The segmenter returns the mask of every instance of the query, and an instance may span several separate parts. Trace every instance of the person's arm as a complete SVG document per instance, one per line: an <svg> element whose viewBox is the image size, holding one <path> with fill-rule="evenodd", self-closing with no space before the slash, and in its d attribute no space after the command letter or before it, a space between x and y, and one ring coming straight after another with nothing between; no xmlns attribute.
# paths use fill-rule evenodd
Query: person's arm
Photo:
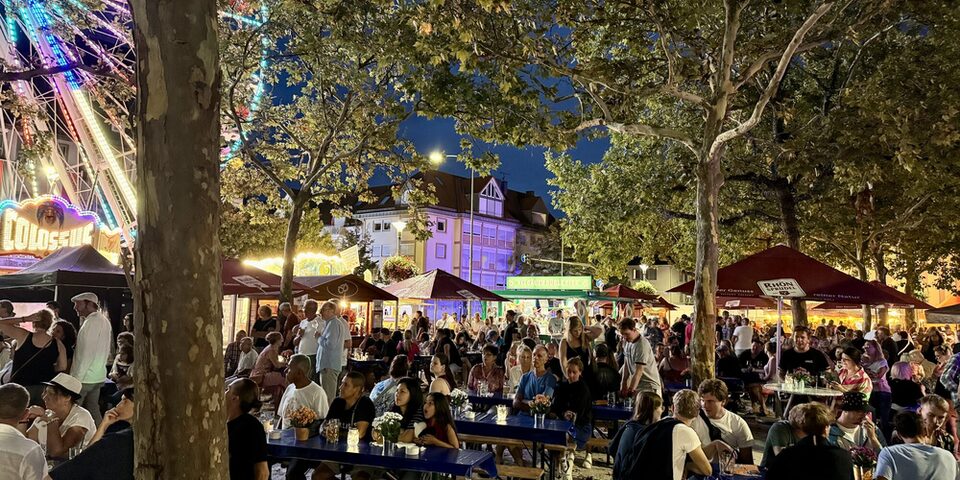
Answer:
<svg viewBox="0 0 960 480"><path fill-rule="evenodd" d="M713 470L710 462L703 448L698 447L688 454L688 461L687 463L689 472L704 476L711 475Z"/></svg>
<svg viewBox="0 0 960 480"><path fill-rule="evenodd" d="M254 478L257 480L269 480L270 476L270 472L266 461L262 461L254 464Z"/></svg>
<svg viewBox="0 0 960 480"><path fill-rule="evenodd" d="M4 335L12 338L17 341L18 348L24 341L30 332L14 324L15 322L9 322L15 319L4 319L0 321L0 332Z"/></svg>
<svg viewBox="0 0 960 480"><path fill-rule="evenodd" d="M561 370L565 376L566 375L567 355L567 347L568 343L566 338L562 338L559 348L559 354Z"/></svg>
<svg viewBox="0 0 960 480"><path fill-rule="evenodd" d="M58 352L58 356L57 361L55 365L55 370L58 372L66 372L68 369L68 360L65 345L59 339L55 339L57 344Z"/></svg>
<svg viewBox="0 0 960 480"><path fill-rule="evenodd" d="M518 388L513 401L513 409L516 411L529 411L529 406L524 398L522 391L522 389Z"/></svg>
<svg viewBox="0 0 960 480"><path fill-rule="evenodd" d="M101 439L104 435L109 427L118 421L119 418L115 409L109 409L104 415L100 425L87 446L88 447Z"/></svg>
<svg viewBox="0 0 960 480"><path fill-rule="evenodd" d="M398 438L398 442L409 443L413 442L415 438L414 428L409 428L411 429L406 429L401 432Z"/></svg>
<svg viewBox="0 0 960 480"><path fill-rule="evenodd" d="M61 419L54 418L47 425L47 435L46 452L48 457L64 457L68 453L69 449L79 444L86 434L86 429L78 426L70 427L63 436L60 435L59 430Z"/></svg>
<svg viewBox="0 0 960 480"><path fill-rule="evenodd" d="M364 437L370 425L370 422L364 421L359 421L355 423L355 424L358 431L359 437L362 438Z"/></svg>

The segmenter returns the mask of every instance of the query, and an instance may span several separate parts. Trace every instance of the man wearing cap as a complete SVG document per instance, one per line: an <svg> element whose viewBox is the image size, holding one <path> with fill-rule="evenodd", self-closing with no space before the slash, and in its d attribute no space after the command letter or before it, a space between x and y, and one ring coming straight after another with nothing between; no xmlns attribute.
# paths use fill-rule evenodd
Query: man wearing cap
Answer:
<svg viewBox="0 0 960 480"><path fill-rule="evenodd" d="M99 401L100 389L106 377L106 366L110 352L112 333L111 326L108 318L101 312L98 298L94 293L86 292L73 297L74 308L81 320L81 325L77 335L77 341L70 373L83 384L80 393L80 405L89 411L98 425L101 420Z"/></svg>
<svg viewBox="0 0 960 480"><path fill-rule="evenodd" d="M26 416L30 395L24 387L13 382L0 386L0 479L42 480L47 472L47 465L43 450L38 443L26 438L17 427Z"/></svg>
<svg viewBox="0 0 960 480"><path fill-rule="evenodd" d="M830 428L827 440L831 443L847 450L854 447L867 447L877 452L886 445L885 438L868 415L869 405L861 393L857 392L845 392L839 402L840 415Z"/></svg>

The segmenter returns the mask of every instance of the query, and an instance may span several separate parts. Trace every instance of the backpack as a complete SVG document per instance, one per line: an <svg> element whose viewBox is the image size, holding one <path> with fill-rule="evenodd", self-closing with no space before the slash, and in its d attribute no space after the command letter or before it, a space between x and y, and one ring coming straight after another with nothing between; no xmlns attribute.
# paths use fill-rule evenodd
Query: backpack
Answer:
<svg viewBox="0 0 960 480"><path fill-rule="evenodd" d="M665 418L646 427L635 436L629 448L630 455L623 456L621 462L615 462L613 469L613 480L633 480L641 478L660 479L666 479L673 478L673 431L675 426L682 422L674 418Z"/></svg>

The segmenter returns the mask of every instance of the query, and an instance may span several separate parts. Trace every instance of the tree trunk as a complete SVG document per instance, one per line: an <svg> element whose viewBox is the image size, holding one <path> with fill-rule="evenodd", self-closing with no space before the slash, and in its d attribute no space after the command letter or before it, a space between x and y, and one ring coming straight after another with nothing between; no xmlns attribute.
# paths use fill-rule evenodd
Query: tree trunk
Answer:
<svg viewBox="0 0 960 480"><path fill-rule="evenodd" d="M699 163L697 173L698 174L696 208L697 238L696 265L694 288L694 328L691 348L693 385L698 385L704 380L715 377L716 300L719 234L719 212L718 208L719 190L723 182L719 154L716 158L710 158Z"/></svg>
<svg viewBox="0 0 960 480"><path fill-rule="evenodd" d="M877 279L881 284L886 285L886 279L888 275L888 270L882 252L879 251L874 254L874 264L877 275ZM888 321L888 309L883 306L879 306L877 313L877 326L889 326Z"/></svg>
<svg viewBox="0 0 960 480"><path fill-rule="evenodd" d="M862 305L863 326L863 330L865 333L871 331L873 327L872 322L872 311L870 305ZM866 267L862 261L857 266L858 276L861 281L868 281L868 275Z"/></svg>
<svg viewBox="0 0 960 480"><path fill-rule="evenodd" d="M917 289L920 284L920 280L915 263L912 259L906 262L906 267L904 275L905 285L905 293L910 296L916 298L916 293ZM906 308L905 313L904 320L908 331L916 326L916 313L914 308Z"/></svg>
<svg viewBox="0 0 960 480"><path fill-rule="evenodd" d="M138 231L136 257L135 329L137 334L135 372L137 393L135 417L135 478L140 479L227 479L226 415L223 409L221 249L218 238L220 197L219 174L219 134L220 77L216 2L211 0L132 0L138 83L137 142Z"/></svg>
<svg viewBox="0 0 960 480"><path fill-rule="evenodd" d="M296 251L297 242L302 222L302 218L306 204L306 199L300 196L304 194L298 194L298 196L294 201L289 221L285 240L283 265L282 267L280 301L283 302L291 302L293 298L293 291L292 291L294 267L294 258Z"/></svg>
<svg viewBox="0 0 960 480"><path fill-rule="evenodd" d="M799 224L796 206L796 199L794 193L787 180L783 180L784 184L778 189L778 199L781 216L781 229L789 247L795 250L800 250L800 239ZM808 322L805 301L801 300L791 300L791 304L793 323L793 328L808 326Z"/></svg>

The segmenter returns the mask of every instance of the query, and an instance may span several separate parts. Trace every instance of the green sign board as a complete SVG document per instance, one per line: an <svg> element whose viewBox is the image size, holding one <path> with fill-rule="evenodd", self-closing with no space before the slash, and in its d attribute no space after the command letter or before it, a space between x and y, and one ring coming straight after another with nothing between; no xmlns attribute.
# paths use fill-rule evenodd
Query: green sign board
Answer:
<svg viewBox="0 0 960 480"><path fill-rule="evenodd" d="M593 280L592 276L512 276L506 278L506 289L511 290L590 290L593 288Z"/></svg>

